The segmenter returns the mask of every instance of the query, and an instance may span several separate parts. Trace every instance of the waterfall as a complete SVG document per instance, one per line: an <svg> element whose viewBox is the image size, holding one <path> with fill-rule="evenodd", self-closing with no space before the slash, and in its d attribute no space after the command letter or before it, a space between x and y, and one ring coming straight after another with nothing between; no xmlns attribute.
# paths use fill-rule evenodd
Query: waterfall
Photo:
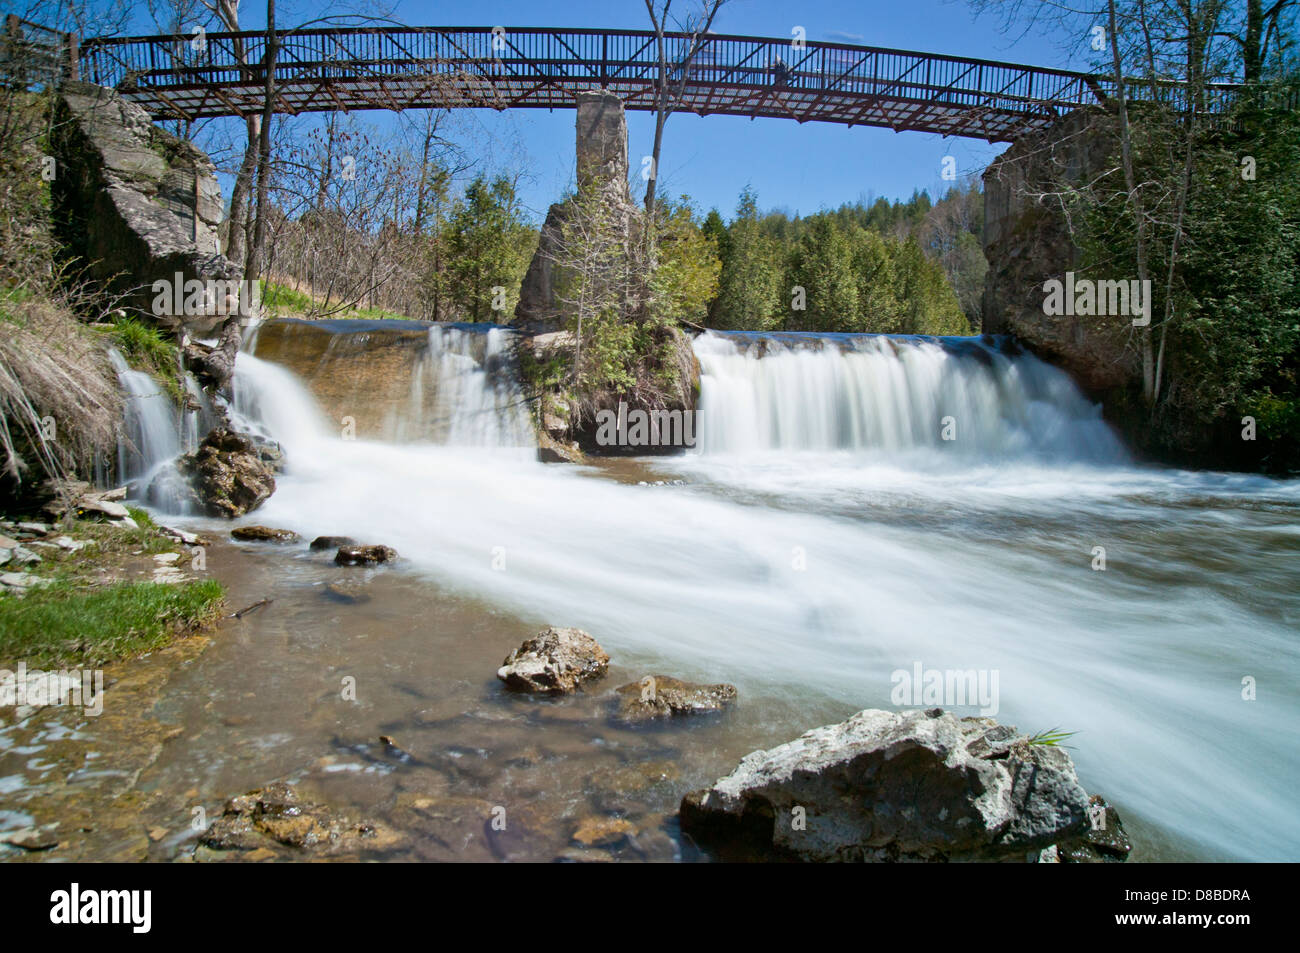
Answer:
<svg viewBox="0 0 1300 953"><path fill-rule="evenodd" d="M209 403L193 376L186 373L185 384L187 398L185 406L178 408L150 374L130 368L120 352L110 347L109 358L125 396L123 405L124 425L118 441L118 480L130 484L132 497L170 513L183 513L189 510L189 495L175 465L178 457L195 449L201 436L200 429L211 414Z"/></svg>
<svg viewBox="0 0 1300 953"><path fill-rule="evenodd" d="M699 432L703 454L742 454L765 451L951 452L966 457L1042 457L1093 462L1121 462L1127 459L1121 444L1102 419L1099 407L1084 399L1066 373L994 339L945 339L857 334L810 335L709 332L695 339L694 349L702 368Z"/></svg>
<svg viewBox="0 0 1300 953"><path fill-rule="evenodd" d="M321 321L279 320L265 323L248 343L248 353L288 369L305 383L321 409L317 417L338 422L336 433L345 429L359 437L394 443L426 443L462 447L534 449L536 444L528 406L520 382L513 351L514 332L495 325L343 320Z"/></svg>
<svg viewBox="0 0 1300 953"><path fill-rule="evenodd" d="M398 422L399 439L432 438L436 442L454 446L493 447L530 447L536 445L531 422L509 346L511 332L493 326L484 332L453 325L430 327L428 349L411 382L410 413Z"/></svg>

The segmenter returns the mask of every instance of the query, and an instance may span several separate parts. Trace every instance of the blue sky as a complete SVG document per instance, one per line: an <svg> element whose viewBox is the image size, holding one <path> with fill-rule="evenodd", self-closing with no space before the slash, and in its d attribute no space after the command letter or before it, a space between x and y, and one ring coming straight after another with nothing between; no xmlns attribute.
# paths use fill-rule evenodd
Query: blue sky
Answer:
<svg viewBox="0 0 1300 953"><path fill-rule="evenodd" d="M716 207L729 218L746 183L756 188L761 206L806 214L866 195L905 198L919 187L942 193L941 166L944 155L954 155L960 173L980 171L1007 146L919 133L826 124L719 116L701 117L678 113L666 124L659 187L673 194L688 194L701 209ZM974 17L965 0L910 0L906 2L867 2L863 0L730 0L714 23L715 32L786 37L796 25L805 28L807 39L855 43L1066 68L1088 68L1082 58L1066 51L1079 48L1077 38L1003 35L996 16ZM537 221L574 179L574 112L472 110L455 117L480 140L485 166L501 168L524 163L530 173L520 184L523 202ZM545 26L649 28L643 0L479 0L475 2L435 3L404 0L396 5L396 19L412 25ZM640 190L639 158L651 151L653 115L630 111L628 121L634 191ZM324 7L300 0L280 0L280 24L287 25L320 16ZM243 26L247 29L265 24L257 0L244 0ZM393 121L386 113L369 113L366 118L377 125ZM675 0L675 6L689 9L696 0Z"/></svg>

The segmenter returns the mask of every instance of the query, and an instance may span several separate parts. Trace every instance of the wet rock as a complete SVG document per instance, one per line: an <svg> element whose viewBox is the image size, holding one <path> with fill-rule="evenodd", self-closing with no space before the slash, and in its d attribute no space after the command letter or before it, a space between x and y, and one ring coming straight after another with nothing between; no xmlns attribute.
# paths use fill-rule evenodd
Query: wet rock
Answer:
<svg viewBox="0 0 1300 953"><path fill-rule="evenodd" d="M583 847L609 847L621 844L638 833L637 827L627 819L611 817L589 817L581 820L572 836L572 840Z"/></svg>
<svg viewBox="0 0 1300 953"><path fill-rule="evenodd" d="M244 541L254 541L280 543L292 543L300 541L301 537L292 531L259 525L237 527L230 532L233 539Z"/></svg>
<svg viewBox="0 0 1300 953"><path fill-rule="evenodd" d="M1088 812L1089 825L1081 835L1061 841L1041 853L1038 862L1085 863L1106 863L1125 862L1132 849L1132 844L1122 824L1118 812L1099 795L1092 795L1089 799Z"/></svg>
<svg viewBox="0 0 1300 953"><path fill-rule="evenodd" d="M372 597L366 590L365 584L355 578L335 581L326 585L323 590L326 597L345 604L359 604L369 601Z"/></svg>
<svg viewBox="0 0 1300 953"><path fill-rule="evenodd" d="M311 541L309 548L314 551L321 550L338 549L344 547L350 547L359 545L356 539L345 536L318 536Z"/></svg>
<svg viewBox="0 0 1300 953"><path fill-rule="evenodd" d="M568 694L577 690L583 683L603 676L608 668L609 656L589 634L577 628L560 628L551 626L526 641L506 658L496 674L512 690L551 694Z"/></svg>
<svg viewBox="0 0 1300 953"><path fill-rule="evenodd" d="M356 545L339 547L334 560L337 565L374 565L393 561L397 559L398 555L394 549L381 545Z"/></svg>
<svg viewBox="0 0 1300 953"><path fill-rule="evenodd" d="M615 719L630 723L642 723L675 716L720 711L735 700L738 690L732 685L723 683L708 685L692 683L661 675L652 675L619 688Z"/></svg>
<svg viewBox="0 0 1300 953"><path fill-rule="evenodd" d="M271 851L277 856L284 856L286 847L295 853L307 852L333 856L390 850L404 842L403 836L376 823L355 821L322 805L302 801L291 786L277 781L263 789L232 798L226 804L222 814L199 839L199 846L212 851Z"/></svg>
<svg viewBox="0 0 1300 953"><path fill-rule="evenodd" d="M209 515L230 518L241 516L259 506L274 492L276 485L272 469L260 459L253 444L246 436L218 427L206 436L195 453L178 460L178 470L190 480L200 504Z"/></svg>
<svg viewBox="0 0 1300 953"><path fill-rule="evenodd" d="M982 860L1027 860L1048 846L1084 831L1088 803L1068 754L1060 747L1028 744L1028 739L987 718L962 718L934 709L923 712L862 711L840 724L818 728L789 743L747 755L730 775L683 799L680 815L683 831L730 859L789 859L809 861Z"/></svg>
<svg viewBox="0 0 1300 953"><path fill-rule="evenodd" d="M599 791L626 798L680 778L680 771L676 763L671 761L651 761L615 765L599 769L588 778L588 785Z"/></svg>

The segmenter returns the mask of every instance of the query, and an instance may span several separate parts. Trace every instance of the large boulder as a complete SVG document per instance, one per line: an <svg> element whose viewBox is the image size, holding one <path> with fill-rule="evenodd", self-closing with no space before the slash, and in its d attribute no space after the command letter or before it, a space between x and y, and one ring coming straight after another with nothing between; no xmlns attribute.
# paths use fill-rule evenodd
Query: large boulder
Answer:
<svg viewBox="0 0 1300 953"><path fill-rule="evenodd" d="M244 435L217 427L206 436L195 453L181 458L177 464L179 472L190 480L199 505L208 515L232 518L243 515L260 506L275 491L276 485L273 469L262 459L256 444Z"/></svg>
<svg viewBox="0 0 1300 953"><path fill-rule="evenodd" d="M112 284L137 306L167 323L185 323L198 334L207 334L224 321L224 315L178 315L173 308L155 308L154 280L173 281L178 272L186 279L232 281L242 276L239 266L223 257L217 230L223 215L223 204L213 162L202 150L154 125L145 111L110 89L87 83L70 81L61 85L52 142L59 165L51 193L62 241L87 263L87 275Z"/></svg>
<svg viewBox="0 0 1300 953"><path fill-rule="evenodd" d="M687 795L681 806L682 830L729 858L816 861L947 861L1036 859L1039 851L1083 831L1088 822L1088 801L1067 751L1055 746L1033 744L1015 729L986 718L958 718L939 709L899 712L864 710L840 724L815 729L788 743L746 756L733 772L706 790Z"/></svg>
<svg viewBox="0 0 1300 953"><path fill-rule="evenodd" d="M516 691L550 694L568 694L576 691L583 683L603 676L608 669L609 657L592 636L579 629L550 626L525 642L505 659L496 676Z"/></svg>

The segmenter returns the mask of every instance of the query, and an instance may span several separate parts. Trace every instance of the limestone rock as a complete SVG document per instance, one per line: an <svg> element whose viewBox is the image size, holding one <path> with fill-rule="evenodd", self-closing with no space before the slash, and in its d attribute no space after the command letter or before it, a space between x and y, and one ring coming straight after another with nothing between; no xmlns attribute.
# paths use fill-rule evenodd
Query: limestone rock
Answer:
<svg viewBox="0 0 1300 953"><path fill-rule="evenodd" d="M675 716L720 711L735 700L737 692L733 685L723 683L708 685L693 683L662 675L652 675L616 689L618 697L616 719L631 723L641 723Z"/></svg>
<svg viewBox="0 0 1300 953"><path fill-rule="evenodd" d="M152 312L154 280L172 281L178 271L186 278L231 280L240 276L239 268L222 255L217 231L223 215L223 204L213 162L202 150L154 125L141 107L122 98L117 92L88 83L70 81L61 84L53 142L60 170L51 187L55 217L72 252L86 261L89 277L115 282L142 311ZM184 323L199 333L210 332L223 317L184 315ZM168 322L182 323L182 315L167 315Z"/></svg>
<svg viewBox="0 0 1300 953"><path fill-rule="evenodd" d="M939 709L899 712L864 710L840 724L813 729L792 742L746 756L730 775L682 800L682 831L720 850L724 857L815 861L978 860L1027 860L1043 849L1081 832L1087 823L1088 802L1067 752L1056 746L1032 745L1013 728L985 718L957 718Z"/></svg>
<svg viewBox="0 0 1300 953"><path fill-rule="evenodd" d="M276 485L274 475L270 467L260 459L253 443L243 435L218 427L206 436L196 452L178 460L178 470L190 480L200 504L208 515L232 518L244 515L259 506L274 492Z"/></svg>
<svg viewBox="0 0 1300 953"><path fill-rule="evenodd" d="M583 683L603 676L608 668L609 656L589 634L577 628L559 628L551 626L524 642L505 659L497 675L509 688L520 691L551 694L568 694L577 690Z"/></svg>
<svg viewBox="0 0 1300 953"><path fill-rule="evenodd" d="M394 561L398 556L397 551L385 545L354 545L339 547L335 557L335 564L340 565L372 565Z"/></svg>

